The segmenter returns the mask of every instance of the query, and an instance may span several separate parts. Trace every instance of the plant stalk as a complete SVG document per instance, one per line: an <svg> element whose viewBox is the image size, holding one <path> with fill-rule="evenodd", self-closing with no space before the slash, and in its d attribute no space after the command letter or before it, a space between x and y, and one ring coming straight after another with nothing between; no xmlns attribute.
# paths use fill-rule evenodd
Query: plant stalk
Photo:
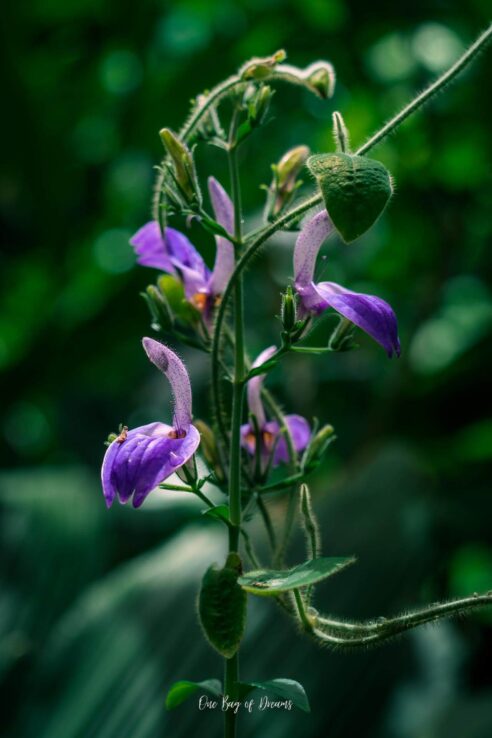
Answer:
<svg viewBox="0 0 492 738"><path fill-rule="evenodd" d="M243 283L241 275L234 287L234 370L230 446L229 489L230 526L229 531L229 552L238 550L239 538L241 527L241 428L245 381L244 324ZM233 115L230 129L228 154L231 184L231 191L234 208L234 227L236 258L238 260L242 239L242 215L240 185L235 138L237 127L238 115L237 110ZM237 652L232 658L225 660L224 692L231 699L236 699L239 676L239 660ZM225 710L224 738L236 738L236 713L232 710Z"/></svg>

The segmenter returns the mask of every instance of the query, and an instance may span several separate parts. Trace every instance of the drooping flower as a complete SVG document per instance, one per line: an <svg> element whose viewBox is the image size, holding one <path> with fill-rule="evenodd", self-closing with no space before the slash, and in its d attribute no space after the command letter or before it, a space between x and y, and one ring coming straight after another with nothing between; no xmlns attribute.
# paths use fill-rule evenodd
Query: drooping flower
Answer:
<svg viewBox="0 0 492 738"><path fill-rule="evenodd" d="M224 236L216 235L216 258L213 270L209 270L202 257L186 236L178 230L166 226L164 239L157 221L150 221L133 236L130 242L138 256L137 261L141 265L155 268L175 276L182 281L186 298L208 319L225 289L234 268L234 245ZM216 178L210 177L208 183L210 197L216 220L229 234L234 232L234 212L231 200Z"/></svg>
<svg viewBox="0 0 492 738"><path fill-rule="evenodd" d="M249 454L255 455L257 438L259 437L261 445L260 453L262 469L266 467L270 456L273 452L273 466L289 462L289 452L285 436L281 431L279 423L275 420L267 420L261 397L261 390L266 374L254 376L247 384L247 401L249 413L255 417L256 424L251 421L241 426L241 443ZM311 436L311 431L308 421L301 416L293 414L284 416L296 452L302 452L309 443ZM271 346L260 353L253 363L252 368L259 367L270 359L276 351L276 346Z"/></svg>
<svg viewBox="0 0 492 738"><path fill-rule="evenodd" d="M314 282L314 273L316 260L320 247L333 228L327 212L323 210L307 221L298 236L294 251L294 285L300 300L300 314L319 314L330 307L367 333L385 349L390 358L394 355L400 356L400 346L396 316L390 305L381 298L351 291L333 282Z"/></svg>
<svg viewBox="0 0 492 738"><path fill-rule="evenodd" d="M174 413L172 426L157 422L135 428L129 431L125 430L109 445L103 461L101 475L104 496L109 509L117 496L123 505L133 496L132 503L135 508L140 507L149 493L159 484L187 462L194 454L200 442L200 434L192 423L192 398L190 381L185 366L175 353L161 343L150 338L143 338L143 345L148 357L165 375L170 383L174 399Z"/></svg>

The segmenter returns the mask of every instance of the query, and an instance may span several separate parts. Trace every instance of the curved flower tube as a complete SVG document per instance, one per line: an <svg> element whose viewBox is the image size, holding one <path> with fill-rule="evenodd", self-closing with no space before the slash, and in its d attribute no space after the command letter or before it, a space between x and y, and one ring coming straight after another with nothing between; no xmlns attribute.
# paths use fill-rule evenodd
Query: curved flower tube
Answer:
<svg viewBox="0 0 492 738"><path fill-rule="evenodd" d="M328 308L332 308L355 325L362 329L385 349L389 357L401 355L396 316L390 305L379 297L354 292L332 282L314 282L314 272L317 255L323 242L334 228L326 211L323 210L307 221L304 225L297 239L294 251L294 285L300 299L300 313L319 314Z"/></svg>
<svg viewBox="0 0 492 738"><path fill-rule="evenodd" d="M129 431L125 430L108 447L103 461L101 473L103 491L107 507L111 507L116 496L123 505L133 496L132 503L134 508L140 507L149 493L159 484L187 462L194 454L200 442L200 434L192 423L192 392L188 374L184 365L175 353L162 344L150 338L143 338L143 345L148 357L165 375L170 383L174 398L174 413L172 426L157 422L138 427Z"/></svg>
<svg viewBox="0 0 492 738"><path fill-rule="evenodd" d="M178 230L166 226L164 239L157 221L150 221L139 230L130 241L137 255L137 262L142 265L155 268L178 277L182 281L187 299L208 319L226 287L234 268L234 248L232 242L222 236L216 236L216 258L213 270L209 270L202 257L186 236ZM216 220L229 234L234 230L234 212L231 200L216 178L210 177L208 183L210 197Z"/></svg>
<svg viewBox="0 0 492 738"><path fill-rule="evenodd" d="M288 463L289 457L286 439L280 431L280 424L275 420L267 421L261 397L261 391L266 375L257 375L248 382L247 389L247 401L250 414L256 418L256 424L249 422L241 426L241 443L248 453L254 456L256 452L257 433L259 436L261 445L260 454L262 470L266 467L273 450L272 463L274 467L282 463ZM307 446L311 437L311 431L308 421L301 416L293 414L285 416L285 421L290 433L296 452L302 452ZM276 351L276 346L271 346L260 353L253 363L252 368L260 366L269 360Z"/></svg>

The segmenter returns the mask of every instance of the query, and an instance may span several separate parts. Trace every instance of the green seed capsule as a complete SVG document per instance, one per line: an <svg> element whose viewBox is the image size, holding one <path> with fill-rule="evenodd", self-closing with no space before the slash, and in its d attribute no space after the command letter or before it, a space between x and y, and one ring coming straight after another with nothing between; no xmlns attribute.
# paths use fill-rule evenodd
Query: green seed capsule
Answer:
<svg viewBox="0 0 492 738"><path fill-rule="evenodd" d="M215 563L208 569L203 578L198 601L198 606L200 621L207 639L213 647L224 657L231 658L238 650L244 631L246 619L246 592L236 583L241 571L241 564L238 554L229 554L225 567L220 569Z"/></svg>
<svg viewBox="0 0 492 738"><path fill-rule="evenodd" d="M346 243L350 243L367 231L381 215L392 194L393 188L390 174L380 162L360 156L343 153L312 155L306 164L318 182L327 211L334 225Z"/></svg>

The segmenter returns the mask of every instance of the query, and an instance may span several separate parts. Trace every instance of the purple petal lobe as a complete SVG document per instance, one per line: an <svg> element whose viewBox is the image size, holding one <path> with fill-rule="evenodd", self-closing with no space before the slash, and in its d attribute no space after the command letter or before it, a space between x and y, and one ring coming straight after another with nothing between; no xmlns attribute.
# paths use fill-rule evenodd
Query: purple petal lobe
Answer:
<svg viewBox="0 0 492 738"><path fill-rule="evenodd" d="M398 335L397 317L389 304L379 297L353 292L342 287L336 283L322 282L315 286L320 297L325 303L326 307L331 307L364 331L383 347L390 358L394 355L399 356L401 351Z"/></svg>
<svg viewBox="0 0 492 738"><path fill-rule="evenodd" d="M174 275L175 270L168 253L164 239L162 237L159 225L156 221L150 221L137 231L130 241L130 243L134 248L137 255L137 262L142 265L155 268Z"/></svg>
<svg viewBox="0 0 492 738"><path fill-rule="evenodd" d="M261 397L261 390L266 374L253 377L248 383L247 388L247 399L249 412L255 416L260 429L266 422L265 414ZM276 352L276 346L271 346L260 353L252 364L252 368L257 368L270 359Z"/></svg>
<svg viewBox="0 0 492 738"><path fill-rule="evenodd" d="M185 290L186 297L189 299L199 292L207 292L207 285L210 277L210 273L201 256L186 236L179 231L168 227L165 232L166 240L166 246L169 257L174 268L178 270L182 278Z"/></svg>
<svg viewBox="0 0 492 738"><path fill-rule="evenodd" d="M191 423L192 413L192 395L189 377L186 369L183 363L175 353L163 344L151 338L144 338L142 343L150 361L165 374L170 383L174 398L174 428L178 433L187 431Z"/></svg>
<svg viewBox="0 0 492 738"><path fill-rule="evenodd" d="M112 473L114 460L119 448L119 444L115 441L107 448L103 461L101 472L101 477L103 492L107 507L110 508L117 494L117 491L112 477Z"/></svg>
<svg viewBox="0 0 492 738"><path fill-rule="evenodd" d="M285 421L290 433L295 451L298 453L302 452L307 446L311 437L311 429L307 420L301 416L297 415L285 415ZM273 463L275 467L282 462L286 463L290 462L287 442L283 434L276 446Z"/></svg>
<svg viewBox="0 0 492 738"><path fill-rule="evenodd" d="M234 268L235 264L234 248L232 242L221 236L216 236L216 248L217 250L215 264L210 280L209 288L212 294L217 295L223 294ZM232 202L220 183L215 178L210 177L208 181L208 185L210 197L217 222L231 235L234 231L234 210Z"/></svg>
<svg viewBox="0 0 492 738"><path fill-rule="evenodd" d="M167 425L156 422L130 430L124 442L114 441L107 449L103 464L103 491L109 507L117 495L123 505L133 496L133 507L139 507L149 493L189 459L195 452L200 442L200 436L195 426L190 426L184 437L176 438L174 429Z"/></svg>
<svg viewBox="0 0 492 738"><path fill-rule="evenodd" d="M312 282L313 278L317 255L322 244L332 230L333 226L326 211L322 210L306 222L303 226L297 239L294 251L294 273L295 285L297 289Z"/></svg>

